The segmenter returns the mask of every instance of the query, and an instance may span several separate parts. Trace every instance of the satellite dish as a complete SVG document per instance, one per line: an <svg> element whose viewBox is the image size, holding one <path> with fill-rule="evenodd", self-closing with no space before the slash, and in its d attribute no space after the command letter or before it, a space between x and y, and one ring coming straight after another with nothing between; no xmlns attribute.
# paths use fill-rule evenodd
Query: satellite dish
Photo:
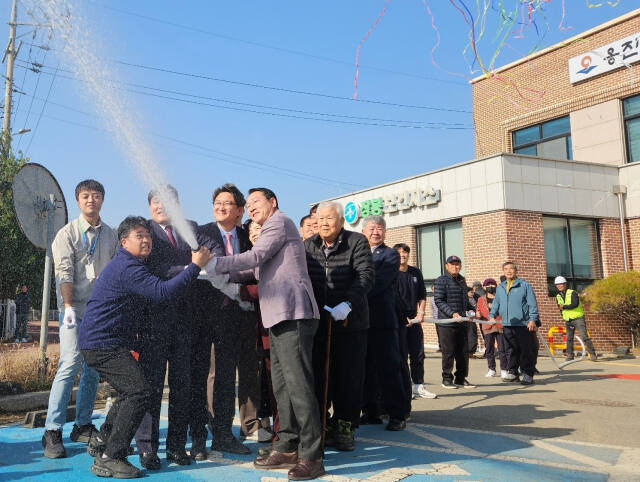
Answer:
<svg viewBox="0 0 640 482"><path fill-rule="evenodd" d="M52 259L51 245L55 235L67 222L67 208L63 193L58 183L49 170L37 163L27 163L21 167L14 177L12 187L14 210L20 227L25 236L36 246L46 250L44 273L41 321L39 379L44 382L47 369L48 361L46 354L48 331L48 316L51 281Z"/></svg>
<svg viewBox="0 0 640 482"><path fill-rule="evenodd" d="M12 186L14 209L20 228L29 241L39 248L46 249L51 240L47 239L49 208L48 202L53 205L53 235L68 222L66 202L60 186L49 170L37 163L27 163L17 172L13 180Z"/></svg>

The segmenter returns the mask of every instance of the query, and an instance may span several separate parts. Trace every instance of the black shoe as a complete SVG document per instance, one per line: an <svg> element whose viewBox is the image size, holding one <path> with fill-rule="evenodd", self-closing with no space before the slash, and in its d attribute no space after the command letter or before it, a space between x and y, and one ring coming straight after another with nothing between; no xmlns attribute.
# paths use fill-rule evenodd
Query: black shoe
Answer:
<svg viewBox="0 0 640 482"><path fill-rule="evenodd" d="M106 458L100 457L96 457L94 460L94 464L90 467L91 472L100 477L111 477L121 479L129 479L142 477L142 471L128 462L127 458L119 459Z"/></svg>
<svg viewBox="0 0 640 482"><path fill-rule="evenodd" d="M373 424L377 425L383 423L382 419L378 416L372 416L365 413L361 416L359 424L364 425Z"/></svg>
<svg viewBox="0 0 640 482"><path fill-rule="evenodd" d="M92 437L94 437L99 433L93 424L89 424L80 426L74 424L70 437L71 441L75 442L88 443Z"/></svg>
<svg viewBox="0 0 640 482"><path fill-rule="evenodd" d="M459 388L476 388L477 386L472 384L466 379L465 379L461 382L455 382L455 386Z"/></svg>
<svg viewBox="0 0 640 482"><path fill-rule="evenodd" d="M64 446L62 442L62 430L46 430L42 438L42 445L44 449L44 456L48 458L66 458L66 451Z"/></svg>
<svg viewBox="0 0 640 482"><path fill-rule="evenodd" d="M335 448L340 451L351 451L355 450L354 430L352 426L351 422L340 420L338 420L338 426L335 432Z"/></svg>
<svg viewBox="0 0 640 482"><path fill-rule="evenodd" d="M211 446L211 450L217 451L238 454L245 455L251 453L251 450L243 444L237 439L232 435L224 437L214 436Z"/></svg>
<svg viewBox="0 0 640 482"><path fill-rule="evenodd" d="M161 461L156 452L144 452L140 454L140 464L145 468L149 470L157 470L161 469Z"/></svg>
<svg viewBox="0 0 640 482"><path fill-rule="evenodd" d="M386 427L386 430L393 431L401 431L405 429L406 427L406 421L402 419L400 419L390 418L389 422Z"/></svg>
<svg viewBox="0 0 640 482"><path fill-rule="evenodd" d="M191 458L189 457L184 449L180 449L174 450L166 449L166 458L169 463L173 462L179 465L191 465Z"/></svg>
<svg viewBox="0 0 640 482"><path fill-rule="evenodd" d="M87 450L88 454L92 457L100 457L103 453L106 447L103 437L100 433L98 433L92 437L88 444ZM131 453L129 451L129 456Z"/></svg>
<svg viewBox="0 0 640 482"><path fill-rule="evenodd" d="M443 387L447 389L455 389L459 388L451 381L453 380L446 379L442 381L442 387Z"/></svg>
<svg viewBox="0 0 640 482"><path fill-rule="evenodd" d="M192 445L190 451L190 455L194 460L199 461L207 460L206 442L206 438L197 437L192 439Z"/></svg>

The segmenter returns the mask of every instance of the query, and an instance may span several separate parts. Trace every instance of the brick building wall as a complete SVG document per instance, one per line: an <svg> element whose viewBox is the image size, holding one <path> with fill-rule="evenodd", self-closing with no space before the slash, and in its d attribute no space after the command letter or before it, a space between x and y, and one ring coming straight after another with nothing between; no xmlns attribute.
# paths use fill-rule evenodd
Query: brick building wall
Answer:
<svg viewBox="0 0 640 482"><path fill-rule="evenodd" d="M635 270L640 270L640 218L635 218L627 220L628 231L629 235L627 240L629 256L631 260L631 268Z"/></svg>
<svg viewBox="0 0 640 482"><path fill-rule="evenodd" d="M488 78L475 79L472 83L476 157L483 157L501 152L512 152L510 131L557 117L567 115L571 112L614 99L619 99L640 92L640 85L631 78L629 69L624 68L572 85L569 80L568 59L640 31L640 13L636 11L604 24L573 39L566 40L561 47L551 47L498 70Z"/></svg>
<svg viewBox="0 0 640 482"><path fill-rule="evenodd" d="M564 324L557 308L555 298L548 295L543 220L541 213L507 210L480 214L462 218L465 268L465 276L469 284L476 280L482 281L489 276L498 280L502 272L502 263L507 260L514 261L518 267L518 275L532 284L538 301L542 331L545 335L551 326ZM610 351L621 345L630 346L630 332L620 322L586 311L588 327L597 351ZM601 219L599 223L603 271L605 276L623 270L621 240L618 219ZM409 226L387 230L386 244L392 245L401 241L410 245L414 257L417 250L415 227ZM640 256L640 218L629 221L631 253ZM437 338L434 324L424 323L425 344L437 347ZM417 265L417 258L413 257L409 264ZM483 349L483 341L479 334L479 346ZM427 316L431 316L429 305L427 303Z"/></svg>

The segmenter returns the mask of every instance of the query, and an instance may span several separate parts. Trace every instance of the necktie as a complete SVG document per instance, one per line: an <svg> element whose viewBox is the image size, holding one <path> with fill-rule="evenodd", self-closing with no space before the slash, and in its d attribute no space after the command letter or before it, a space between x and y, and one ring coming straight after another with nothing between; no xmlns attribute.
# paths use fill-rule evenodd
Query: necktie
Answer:
<svg viewBox="0 0 640 482"><path fill-rule="evenodd" d="M232 234L230 233L225 233L225 247L226 255L231 257L234 253L233 246L231 240Z"/></svg>
<svg viewBox="0 0 640 482"><path fill-rule="evenodd" d="M177 244L174 236L172 231L172 227L169 225L165 228L170 244L174 247L172 248L177 248Z"/></svg>

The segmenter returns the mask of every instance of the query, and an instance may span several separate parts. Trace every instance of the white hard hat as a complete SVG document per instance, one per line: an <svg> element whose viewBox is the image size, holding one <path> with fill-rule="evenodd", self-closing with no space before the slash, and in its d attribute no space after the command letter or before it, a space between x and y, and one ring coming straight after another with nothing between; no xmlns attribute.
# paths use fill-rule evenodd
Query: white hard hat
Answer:
<svg viewBox="0 0 640 482"><path fill-rule="evenodd" d="M567 282L567 280L562 276L557 276L554 281L555 286L556 285L561 284L566 284Z"/></svg>

